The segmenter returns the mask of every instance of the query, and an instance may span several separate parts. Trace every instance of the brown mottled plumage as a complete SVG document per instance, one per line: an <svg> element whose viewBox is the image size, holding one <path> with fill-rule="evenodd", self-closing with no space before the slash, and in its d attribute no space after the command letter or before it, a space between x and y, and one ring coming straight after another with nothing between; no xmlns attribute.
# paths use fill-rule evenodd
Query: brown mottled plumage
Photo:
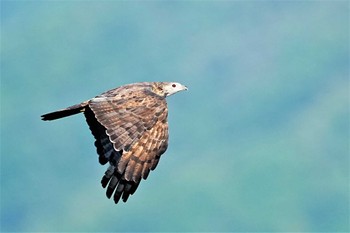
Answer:
<svg viewBox="0 0 350 233"><path fill-rule="evenodd" d="M106 194L109 199L114 193L114 200L117 204L121 196L125 203L129 196L135 192L142 178L146 179L150 171L155 169L159 161L161 155L166 151L168 144L168 127L167 118L168 112L165 98L170 95L183 90L187 90L187 88L179 83L169 82L145 82L126 85L106 92L89 100L65 109L43 115L41 120L52 120L83 112L90 129L95 139L95 144L99 158L99 162L103 165L109 162L109 166L101 181L103 187L107 189Z"/></svg>

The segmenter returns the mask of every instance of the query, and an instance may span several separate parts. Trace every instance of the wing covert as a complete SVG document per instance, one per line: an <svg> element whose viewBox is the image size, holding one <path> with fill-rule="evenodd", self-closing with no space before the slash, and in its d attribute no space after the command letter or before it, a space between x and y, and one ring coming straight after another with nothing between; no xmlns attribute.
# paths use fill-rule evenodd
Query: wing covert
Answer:
<svg viewBox="0 0 350 233"><path fill-rule="evenodd" d="M140 139L145 131L150 130L155 125L158 120L164 120L159 118L167 109L166 100L155 96L146 95L140 95L138 96L132 96L129 101L112 98L97 98L93 99L89 102L89 106L93 112L98 122L106 128L106 133L117 151L123 150L128 151L136 141Z"/></svg>

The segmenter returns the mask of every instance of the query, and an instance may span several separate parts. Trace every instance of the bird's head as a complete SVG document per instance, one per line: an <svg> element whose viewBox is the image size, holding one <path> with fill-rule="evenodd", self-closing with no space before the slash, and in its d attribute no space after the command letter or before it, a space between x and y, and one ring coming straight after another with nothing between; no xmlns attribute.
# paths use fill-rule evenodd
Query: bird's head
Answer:
<svg viewBox="0 0 350 233"><path fill-rule="evenodd" d="M155 82L152 89L153 89L154 92L159 95L162 96L166 97L181 91L183 91L189 89L185 86L179 83L175 82Z"/></svg>

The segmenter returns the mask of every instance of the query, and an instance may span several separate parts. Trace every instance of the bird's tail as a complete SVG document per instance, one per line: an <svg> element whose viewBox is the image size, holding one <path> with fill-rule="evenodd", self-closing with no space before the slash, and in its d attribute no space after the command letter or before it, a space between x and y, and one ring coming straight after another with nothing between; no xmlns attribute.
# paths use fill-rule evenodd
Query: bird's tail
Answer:
<svg viewBox="0 0 350 233"><path fill-rule="evenodd" d="M45 114L41 116L43 121L53 120L65 117L83 112L84 112L87 105L88 105L88 101L86 101L80 104L74 105L64 109L49 113Z"/></svg>

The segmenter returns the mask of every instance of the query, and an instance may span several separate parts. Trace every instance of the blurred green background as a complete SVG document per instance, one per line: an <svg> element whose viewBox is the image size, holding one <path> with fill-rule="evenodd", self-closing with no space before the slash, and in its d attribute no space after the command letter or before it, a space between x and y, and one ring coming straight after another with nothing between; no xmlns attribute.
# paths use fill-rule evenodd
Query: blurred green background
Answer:
<svg viewBox="0 0 350 233"><path fill-rule="evenodd" d="M5 1L1 1L1 231L100 231L319 231L349 231L349 1ZM116 205L107 198L99 182L106 168L99 165L93 139L82 115L51 122L42 122L39 115L75 104L120 85L141 81L175 81L188 85L189 91L169 97L170 145L157 168L127 202Z"/></svg>

